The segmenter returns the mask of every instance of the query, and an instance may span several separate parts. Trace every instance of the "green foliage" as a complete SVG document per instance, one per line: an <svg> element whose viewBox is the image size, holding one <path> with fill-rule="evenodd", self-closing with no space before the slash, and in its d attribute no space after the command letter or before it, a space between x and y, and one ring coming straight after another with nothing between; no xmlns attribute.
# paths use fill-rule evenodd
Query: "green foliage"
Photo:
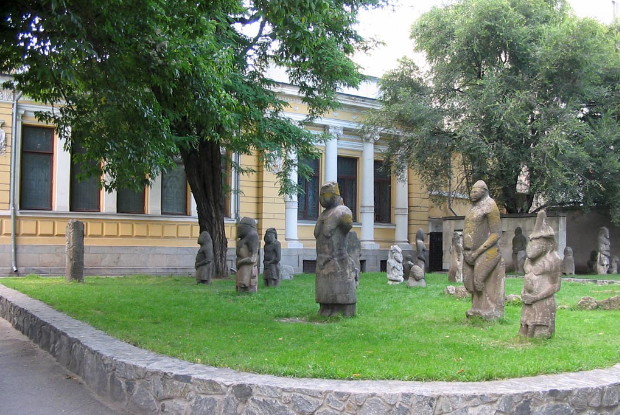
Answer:
<svg viewBox="0 0 620 415"><path fill-rule="evenodd" d="M601 286L563 282L561 291L556 296L558 306L555 336L549 340L526 340L518 336L521 308L518 304L507 305L505 318L495 323L464 317L471 304L469 299L460 300L442 293L448 284L445 274L429 274L427 288L407 288L404 284L393 286L386 284L385 273L363 273L358 291L357 316L352 318L323 318L318 316L318 306L314 301L314 275L300 275L276 288L262 288L254 295L236 294L233 280L217 280L211 286L197 285L191 277L159 277L87 278L83 284L70 283L60 278L22 278L2 279L2 283L25 293L134 345L193 362L229 367L240 370L287 376L350 379L454 380L473 381L592 369L617 364L619 359L620 334L617 322L620 311L604 310L580 311L574 307L582 296L592 296L599 300L620 294L620 285ZM521 294L522 278L508 278L506 282L506 294Z"/></svg>
<svg viewBox="0 0 620 415"><path fill-rule="evenodd" d="M576 205L599 206L609 208L615 221L620 221L620 188L612 173L618 169L620 157L620 56L618 27L606 26L593 20L574 18L563 0L464 0L443 8L435 8L413 25L412 33L417 49L425 53L430 68L424 72L409 61L403 60L399 67L384 77L381 83L384 107L371 118L368 128L392 130L397 125L400 134L395 134L389 149L389 161L398 169L408 166L418 171L430 191L439 196L449 187L452 192L468 193L470 187L478 179L486 180L494 197L510 212L529 211L535 195L540 195L548 206ZM516 186L520 173L529 172L529 194L516 194Z"/></svg>

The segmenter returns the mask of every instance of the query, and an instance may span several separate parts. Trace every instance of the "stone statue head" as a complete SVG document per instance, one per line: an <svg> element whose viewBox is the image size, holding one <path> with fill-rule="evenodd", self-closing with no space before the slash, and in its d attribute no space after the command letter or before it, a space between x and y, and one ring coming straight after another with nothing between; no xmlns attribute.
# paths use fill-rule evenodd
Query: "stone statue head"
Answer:
<svg viewBox="0 0 620 415"><path fill-rule="evenodd" d="M391 249L391 255L396 261L401 262L402 262L403 258L402 253L402 249L397 245L392 245L390 251Z"/></svg>
<svg viewBox="0 0 620 415"><path fill-rule="evenodd" d="M515 236L519 236L522 235L522 228L520 227L516 227L514 231L515 235Z"/></svg>
<svg viewBox="0 0 620 415"><path fill-rule="evenodd" d="M473 186L470 193L470 200L474 203L479 201L489 194L488 188L485 182L481 180L478 180Z"/></svg>
<svg viewBox="0 0 620 415"><path fill-rule="evenodd" d="M212 239L208 231L204 231L200 233L197 243L200 245L208 244L212 244Z"/></svg>
<svg viewBox="0 0 620 415"><path fill-rule="evenodd" d="M238 238L242 238L249 234L252 230L256 230L256 222L254 219L247 217L243 217L239 222L237 226L237 236Z"/></svg>
<svg viewBox="0 0 620 415"><path fill-rule="evenodd" d="M337 182L328 182L323 185L320 190L319 199L321 205L326 209L331 208L338 205L342 203L342 199L340 195L339 187Z"/></svg>
<svg viewBox="0 0 620 415"><path fill-rule="evenodd" d="M566 246L564 250L564 256L567 257L572 257L573 255L573 251L571 247L567 246Z"/></svg>
<svg viewBox="0 0 620 415"><path fill-rule="evenodd" d="M424 239L424 231L422 229L418 229L418 231L416 233L416 241L423 241Z"/></svg>
<svg viewBox="0 0 620 415"><path fill-rule="evenodd" d="M530 244L527 245L526 254L529 259L535 259L552 251L555 246L555 233L552 227L547 224L546 219L546 211L540 211L537 215L536 223L533 231L530 237Z"/></svg>
<svg viewBox="0 0 620 415"><path fill-rule="evenodd" d="M609 229L606 227L604 226L599 229L599 235L600 237L604 237L608 239L609 237Z"/></svg>
<svg viewBox="0 0 620 415"><path fill-rule="evenodd" d="M264 238L265 243L267 244L275 242L277 239L277 232L275 228L268 228L265 233Z"/></svg>

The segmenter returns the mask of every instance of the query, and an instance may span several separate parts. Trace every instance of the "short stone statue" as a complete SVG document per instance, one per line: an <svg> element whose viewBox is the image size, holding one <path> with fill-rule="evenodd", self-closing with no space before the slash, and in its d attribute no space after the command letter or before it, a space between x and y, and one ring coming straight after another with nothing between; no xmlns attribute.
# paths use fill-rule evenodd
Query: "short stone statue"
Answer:
<svg viewBox="0 0 620 415"><path fill-rule="evenodd" d="M347 235L346 239L346 243L347 251L349 255L352 259L354 264L356 275L356 286L359 286L359 280L361 273L361 243L355 232L352 229Z"/></svg>
<svg viewBox="0 0 620 415"><path fill-rule="evenodd" d="M65 279L69 281L84 282L84 230L85 228L84 223L76 219L72 219L68 221L66 228L66 256Z"/></svg>
<svg viewBox="0 0 620 415"><path fill-rule="evenodd" d="M195 261L195 276L197 283L208 284L210 283L214 273L214 255L212 239L208 231L203 231L199 236L197 243L200 245Z"/></svg>
<svg viewBox="0 0 620 415"><path fill-rule="evenodd" d="M425 287L427 286L425 278L425 272L419 265L415 264L411 268L408 276L407 283L407 287Z"/></svg>
<svg viewBox="0 0 620 415"><path fill-rule="evenodd" d="M405 254L403 260L403 278L408 280L412 267L415 265L413 256L410 254Z"/></svg>
<svg viewBox="0 0 620 415"><path fill-rule="evenodd" d="M257 266L259 242L259 237L257 232L256 223L254 219L247 217L243 217L239 222L237 226L236 261L237 270L236 277L236 290L239 292L256 292L258 287L257 281L258 277Z"/></svg>
<svg viewBox="0 0 620 415"><path fill-rule="evenodd" d="M265 246L264 244L263 273L263 277L265 286L272 286L277 287L280 283L280 279L281 244L277 239L277 232L275 228L268 228L265 233L264 238Z"/></svg>
<svg viewBox="0 0 620 415"><path fill-rule="evenodd" d="M526 337L537 337L548 338L552 336L555 330L555 318L556 310L555 293L560 290L562 261L556 251L556 244L554 230L546 223L546 214L543 210L537 214L536 224L530 238L530 242L527 248L527 257L524 267L525 272L523 289L521 297L522 303L521 324L519 334Z"/></svg>
<svg viewBox="0 0 620 415"><path fill-rule="evenodd" d="M512 262L514 271L518 273L523 273L524 271L523 267L526 257L526 252L527 240L522 231L522 227L517 227L514 232L514 236L512 240Z"/></svg>
<svg viewBox="0 0 620 415"><path fill-rule="evenodd" d="M501 235L501 224L499 210L495 202L489 195L488 189L484 181L478 181L473 186L470 195L470 199L473 204L464 221L464 248L463 281L466 288L472 295L472 308L466 312L467 317L478 316L485 319L497 319L504 316L504 302L505 266L498 245Z"/></svg>
<svg viewBox="0 0 620 415"><path fill-rule="evenodd" d="M609 274L617 274L618 272L618 265L620 261L620 257L616 256L618 255L613 255L611 261L610 267L609 270Z"/></svg>
<svg viewBox="0 0 620 415"><path fill-rule="evenodd" d="M425 236L424 235L424 231L420 228L416 233L416 251L417 265L424 271L426 271L427 251L424 241Z"/></svg>
<svg viewBox="0 0 620 415"><path fill-rule="evenodd" d="M597 272L598 253L596 250L592 250L590 254L590 258L587 262L587 273L590 274L596 274Z"/></svg>
<svg viewBox="0 0 620 415"><path fill-rule="evenodd" d="M403 259L402 252L401 248L397 245L392 245L389 252L389 256L387 262L387 274L388 284L393 285L402 283L404 281L403 272Z"/></svg>
<svg viewBox="0 0 620 415"><path fill-rule="evenodd" d="M320 304L319 315L324 316L329 316L340 314L347 316L355 316L356 308L356 275L354 261L347 252L346 241L347 235L352 227L352 211L344 205L336 182L328 182L321 187L319 198L320 203L325 210L319 215L314 231L316 242L317 259L316 268L316 302Z"/></svg>
<svg viewBox="0 0 620 415"><path fill-rule="evenodd" d="M575 275L575 265L573 251L571 247L567 246L564 250L564 256L562 262L562 273L565 275Z"/></svg>
<svg viewBox="0 0 620 415"><path fill-rule="evenodd" d="M450 263L448 275L448 280L451 282L463 282L463 275L462 271L463 267L463 236L462 232L454 231L453 233L451 246L450 249Z"/></svg>
<svg viewBox="0 0 620 415"><path fill-rule="evenodd" d="M609 230L605 227L601 227L599 230L598 241L598 254L596 268L596 273L599 275L604 275L608 273L611 261L610 244Z"/></svg>

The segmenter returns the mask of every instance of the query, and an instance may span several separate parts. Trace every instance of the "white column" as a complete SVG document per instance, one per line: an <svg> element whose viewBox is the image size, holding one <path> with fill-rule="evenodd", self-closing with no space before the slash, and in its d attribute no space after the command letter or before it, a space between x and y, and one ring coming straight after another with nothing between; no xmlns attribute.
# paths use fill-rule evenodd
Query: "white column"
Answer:
<svg viewBox="0 0 620 415"><path fill-rule="evenodd" d="M324 182L337 182L337 168L338 138L343 135L343 129L341 128L331 126L327 126L325 131L333 137L325 143L325 169Z"/></svg>
<svg viewBox="0 0 620 415"><path fill-rule="evenodd" d="M103 212L108 213L117 213L117 193L115 189L108 193L105 189L102 193L103 195ZM107 177L105 181L108 181Z"/></svg>
<svg viewBox="0 0 620 415"><path fill-rule="evenodd" d="M285 239L288 244L288 248L303 248L303 244L298 240L298 206L297 193L284 196L285 202ZM291 171L289 177L292 183L297 183L298 177L297 167L295 166ZM288 155L292 160L297 158L296 154L293 152Z"/></svg>
<svg viewBox="0 0 620 415"><path fill-rule="evenodd" d="M71 160L71 154L64 149L63 141L58 137L56 141L56 145L55 150L56 154L55 171L55 191L54 210L59 211L68 212L70 208L70 182Z"/></svg>
<svg viewBox="0 0 620 415"><path fill-rule="evenodd" d="M368 137L363 139L362 166L362 181L360 215L361 223L361 235L360 240L362 248L367 249L375 249L380 248L378 244L374 242L374 143L377 137Z"/></svg>
<svg viewBox="0 0 620 415"><path fill-rule="evenodd" d="M152 215L161 215L161 192L162 178L161 174L153 179L149 189L148 196L148 213Z"/></svg>
<svg viewBox="0 0 620 415"><path fill-rule="evenodd" d="M395 218L396 229L395 230L395 243L404 250L409 250L413 249L408 240L408 171L401 180L397 178L396 183Z"/></svg>

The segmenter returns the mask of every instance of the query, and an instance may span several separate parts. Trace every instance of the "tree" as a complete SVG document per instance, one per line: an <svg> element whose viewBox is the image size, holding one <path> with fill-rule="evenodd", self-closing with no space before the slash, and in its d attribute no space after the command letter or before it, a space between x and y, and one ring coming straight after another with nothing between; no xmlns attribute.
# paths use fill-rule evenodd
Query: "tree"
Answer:
<svg viewBox="0 0 620 415"><path fill-rule="evenodd" d="M610 209L615 222L620 222L620 185L614 174L620 166L620 74L619 27L606 26L593 20L575 18L563 0L464 0L444 8L435 8L420 18L412 27L412 37L418 50L425 52L429 70L423 71L410 60L402 60L399 67L386 75L381 82L383 108L372 116L366 128L392 132L393 138L388 150L390 164L400 170L407 166L417 170L431 194L441 198L447 192L468 194L471 185L480 178L485 180L495 198L510 213L530 211L536 195L544 203L538 207L576 205L589 207L600 206ZM529 191L517 193L517 181Z"/></svg>
<svg viewBox="0 0 620 415"><path fill-rule="evenodd" d="M387 0L323 0L319 1L251 0L190 1L186 0L114 0L94 2L79 0L12 0L4 3L0 16L0 71L13 74L13 86L37 100L58 106L56 115L39 115L56 125L69 150L77 144L84 150L72 156L79 161L102 161L83 165L92 167L86 173L106 178L101 183L106 189L143 186L180 156L197 206L200 231L208 230L213 237L217 276L227 276L226 258L227 244L224 229L222 158L231 153L246 154L258 151L265 161L284 159L284 167L278 175L284 192L290 193L296 185L287 181L288 172L295 162L285 156L293 150L301 157L315 154L314 145L318 139L281 115L284 104L272 89L274 83L264 73L271 63L285 68L292 83L297 84L312 118L334 107L338 87L358 85L362 78L349 56L359 47L363 47L363 40L352 27L359 8L380 5Z"/></svg>

